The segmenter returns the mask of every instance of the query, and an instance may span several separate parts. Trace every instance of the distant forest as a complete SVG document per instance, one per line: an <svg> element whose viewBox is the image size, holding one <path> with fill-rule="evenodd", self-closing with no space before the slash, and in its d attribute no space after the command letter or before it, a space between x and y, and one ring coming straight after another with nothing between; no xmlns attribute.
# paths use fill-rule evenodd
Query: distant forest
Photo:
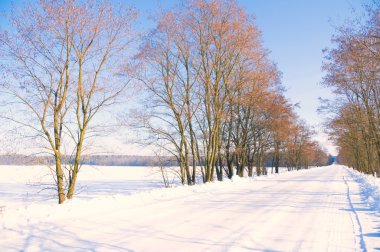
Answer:
<svg viewBox="0 0 380 252"><path fill-rule="evenodd" d="M139 156L117 155L90 155L88 156L84 156L83 159L82 164L92 165L111 166L152 166L159 165L158 161L165 166L177 165L177 162L172 160L168 157L162 157L158 158L154 156ZM13 155L0 155L0 165L33 165L54 164L54 157L44 156Z"/></svg>
<svg viewBox="0 0 380 252"><path fill-rule="evenodd" d="M83 160L82 164L88 165L111 166L177 166L180 164L171 157L144 156L117 155L88 155L83 157ZM45 156L21 155L11 154L13 155L0 155L0 165L39 165L54 164L54 157ZM272 167L272 159L268 157L265 161L265 167ZM335 157L330 156L328 163L330 164L335 161ZM314 164L320 166L324 164ZM286 166L285 164L281 164L281 166Z"/></svg>

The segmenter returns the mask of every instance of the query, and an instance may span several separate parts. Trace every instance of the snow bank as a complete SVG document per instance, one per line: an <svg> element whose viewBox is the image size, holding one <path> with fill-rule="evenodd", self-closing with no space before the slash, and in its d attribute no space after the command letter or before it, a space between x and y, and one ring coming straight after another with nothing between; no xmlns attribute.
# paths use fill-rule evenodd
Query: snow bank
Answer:
<svg viewBox="0 0 380 252"><path fill-rule="evenodd" d="M29 225L43 222L69 218L77 219L87 215L89 212L100 215L104 212L133 207L143 207L150 202L171 201L171 200L184 199L198 195L207 195L211 198L216 191L234 191L253 183L258 180L266 180L270 178L279 176L284 177L289 176L293 173L304 173L310 170L302 170L289 172L284 170L282 174L269 174L265 176L255 177L244 177L234 176L230 181L229 179L191 186L174 185L170 188L164 188L160 182L155 183L150 187L146 185L147 181L151 179L159 179L159 177L146 173L151 170L144 168L131 168L121 167L117 168L103 167L87 167L87 170L81 174L82 181L89 182L105 180L109 180L108 188L90 188L98 186L100 184L93 185L89 184L88 192L84 192L73 199L67 201L62 205L58 205L55 199L47 198L44 200L35 200L13 201L6 197L4 201L0 200L0 205L4 205L5 207L0 215L0 226L9 227L17 225ZM132 190L118 190L118 187L126 187L134 180L140 180ZM130 175L129 180L125 180L120 186L118 183L122 174L126 178ZM17 182L24 182L25 178ZM47 195L41 195L42 199ZM100 172L102 176L97 176Z"/></svg>
<svg viewBox="0 0 380 252"><path fill-rule="evenodd" d="M87 215L90 209L93 214L102 214L99 212L105 212L117 209L121 209L131 207L143 207L150 202L155 202L181 199L189 197L193 195L206 194L212 195L215 190L225 190L238 189L255 179L249 178L241 178L235 177L234 181L228 180L221 182L217 182L188 186L177 185L170 188L158 188L145 191L137 191L126 194L118 194L102 195L98 194L92 198L84 198L78 197L71 200L67 200L63 205L59 205L54 201L23 203L19 202L12 204L8 203L0 216L0 223L5 227L10 227L16 225L29 225L49 221L70 218L76 219Z"/></svg>
<svg viewBox="0 0 380 252"><path fill-rule="evenodd" d="M342 178L349 176L349 171L342 167L324 167L290 172L280 174L250 178L232 177L234 179L191 186L178 186L141 191L119 190L121 186L119 174L131 172L135 174L135 178L139 177L139 170L113 168L114 175L107 177L107 169L103 177L91 173L103 170L87 170L83 177L91 182L107 178L114 183L105 183L108 188L102 187L91 192L88 197L77 197L60 205L52 201L31 201L27 202L7 200L8 195L4 192L3 199L11 203L0 216L0 251L119 251L123 250L140 251L359 251L356 240L358 234L352 231L352 211L347 211L350 197L346 197L347 187ZM360 189L356 186L349 191L358 197ZM376 232L371 230L366 233L373 234ZM144 185L144 181L135 185ZM150 179L142 176L146 180Z"/></svg>
<svg viewBox="0 0 380 252"><path fill-rule="evenodd" d="M380 212L380 179L373 176L361 173L351 168L347 168L350 172L355 181L360 184L361 191L364 198L367 204L374 210L378 212Z"/></svg>

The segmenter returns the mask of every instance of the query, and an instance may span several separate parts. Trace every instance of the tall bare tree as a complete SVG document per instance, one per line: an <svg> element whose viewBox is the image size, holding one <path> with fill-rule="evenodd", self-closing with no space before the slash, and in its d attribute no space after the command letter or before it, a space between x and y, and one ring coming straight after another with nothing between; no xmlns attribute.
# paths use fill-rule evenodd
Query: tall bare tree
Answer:
<svg viewBox="0 0 380 252"><path fill-rule="evenodd" d="M6 59L6 71L12 78L6 87L9 94L13 96L32 113L26 115L33 119L25 121L14 117L9 118L35 131L41 139L46 139L47 147L54 157L55 163L54 171L59 203L63 203L66 198L72 198L74 193L87 131L91 121L101 108L111 104L116 96L123 90L127 82L120 74L124 70L123 66L128 58L127 46L131 43L131 25L137 15L132 8L121 8L110 1L41 0L37 3L29 3L20 10L15 10L10 22L11 26L10 30L2 31L0 39L2 56ZM63 143L66 147L62 150Z"/></svg>

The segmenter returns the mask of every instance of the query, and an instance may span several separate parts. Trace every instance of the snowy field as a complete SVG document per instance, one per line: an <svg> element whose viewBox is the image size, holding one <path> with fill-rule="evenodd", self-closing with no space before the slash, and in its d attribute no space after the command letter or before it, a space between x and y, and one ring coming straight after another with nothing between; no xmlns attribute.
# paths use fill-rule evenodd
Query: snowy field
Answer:
<svg viewBox="0 0 380 252"><path fill-rule="evenodd" d="M150 190L164 186L159 170L151 167L133 167L103 166L83 166L78 176L77 193L76 198L93 198L106 195L111 195L120 194L124 195L139 191ZM5 199L13 203L17 203L21 202L28 203L33 203L42 201L46 203L48 202L54 204L57 202L56 198L55 186L52 184L53 178L47 166L0 166L0 202Z"/></svg>
<svg viewBox="0 0 380 252"><path fill-rule="evenodd" d="M50 178L45 168L32 166L20 167L0 166L0 206L5 206L0 216L0 251L375 251L380 250L380 180L365 176L343 166L332 166L292 172L251 179L234 178L233 181L226 181L188 187L163 188L160 174L147 167L83 167L79 177L79 193L75 199L60 206L52 196Z"/></svg>

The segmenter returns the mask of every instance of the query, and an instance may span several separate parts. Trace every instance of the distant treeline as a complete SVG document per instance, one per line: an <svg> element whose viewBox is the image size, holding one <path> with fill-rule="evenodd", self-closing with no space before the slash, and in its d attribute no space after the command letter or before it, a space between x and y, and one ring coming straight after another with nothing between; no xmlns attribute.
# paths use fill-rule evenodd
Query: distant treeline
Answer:
<svg viewBox="0 0 380 252"><path fill-rule="evenodd" d="M89 165L110 166L178 166L179 162L170 157L144 156L118 155L88 155L83 157L83 164ZM54 164L54 157L44 156L20 155L12 154L14 155L0 155L0 165L39 165ZM265 167L272 167L273 165L272 160L269 156L265 161ZM329 165L334 161L334 157L330 156L329 159ZM286 163L281 163L280 166L286 167ZM325 165L323 164L313 164L316 165Z"/></svg>
<svg viewBox="0 0 380 252"><path fill-rule="evenodd" d="M172 166L177 165L177 162L172 160L168 157L162 157L158 158L154 156L140 156L118 155L88 155L83 157L83 161L82 164L94 165L111 166L152 166L162 164L166 166ZM33 165L54 164L54 157L44 156L18 155L0 155L0 165ZM64 160L68 160L67 158Z"/></svg>

